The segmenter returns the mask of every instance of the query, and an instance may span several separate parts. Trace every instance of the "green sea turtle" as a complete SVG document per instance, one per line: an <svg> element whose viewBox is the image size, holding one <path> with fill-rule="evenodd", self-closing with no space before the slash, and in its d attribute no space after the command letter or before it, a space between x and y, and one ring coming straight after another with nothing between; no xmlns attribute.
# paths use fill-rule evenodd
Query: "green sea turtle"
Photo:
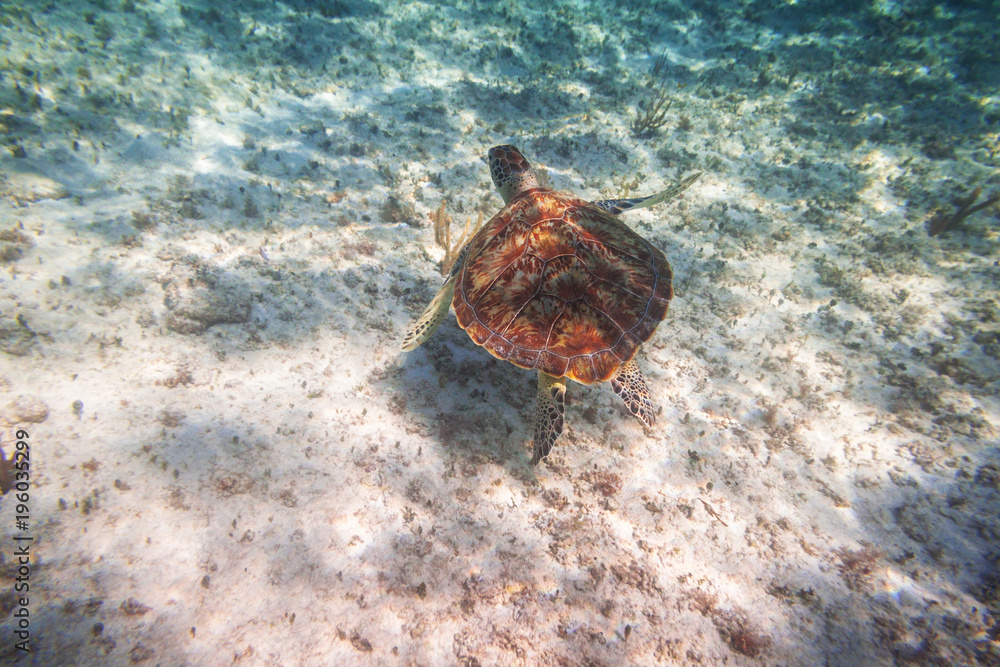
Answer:
<svg viewBox="0 0 1000 667"><path fill-rule="evenodd" d="M639 346L650 338L667 311L672 295L672 270L663 253L614 217L625 210L655 205L677 196L700 176L700 172L649 198L589 201L541 187L529 163L514 146L502 145L490 149L488 156L492 179L506 205L464 245L445 284L406 334L401 349L412 350L429 338L453 305L459 324L474 341L496 357L539 373L534 431L533 464L547 456L563 428L566 378L585 384L609 381L630 412L650 427L654 422L654 410L643 375L633 358Z"/></svg>

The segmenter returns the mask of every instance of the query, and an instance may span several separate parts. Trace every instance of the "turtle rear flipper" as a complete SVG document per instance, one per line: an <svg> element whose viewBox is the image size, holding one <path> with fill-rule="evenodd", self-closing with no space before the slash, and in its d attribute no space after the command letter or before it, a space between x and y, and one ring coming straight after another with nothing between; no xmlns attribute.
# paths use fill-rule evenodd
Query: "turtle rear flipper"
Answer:
<svg viewBox="0 0 1000 667"><path fill-rule="evenodd" d="M427 340L434 332L446 315L452 302L456 281L456 273L453 272L419 318L414 323L407 332L401 346L402 351L413 350Z"/></svg>
<svg viewBox="0 0 1000 667"><path fill-rule="evenodd" d="M702 172L698 172L678 182L673 186L657 194L647 197L627 199L599 200L592 203L614 215L617 215L627 210L638 208L650 207L674 198L689 187L700 177Z"/></svg>
<svg viewBox="0 0 1000 667"><path fill-rule="evenodd" d="M536 465L549 454L556 440L563 431L565 403L566 381L565 377L555 377L539 370L538 377L536 412L535 416L532 464Z"/></svg>
<svg viewBox="0 0 1000 667"><path fill-rule="evenodd" d="M653 427L655 420L655 416L647 385L641 372L633 358L620 367L616 375L612 377L610 381L612 388L621 398L630 412L643 422L646 426Z"/></svg>

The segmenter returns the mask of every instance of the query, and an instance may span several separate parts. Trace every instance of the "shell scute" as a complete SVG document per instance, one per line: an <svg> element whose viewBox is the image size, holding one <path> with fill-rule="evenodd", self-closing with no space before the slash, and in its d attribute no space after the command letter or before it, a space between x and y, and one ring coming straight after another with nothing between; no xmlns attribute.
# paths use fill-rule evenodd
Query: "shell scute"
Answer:
<svg viewBox="0 0 1000 667"><path fill-rule="evenodd" d="M514 345L500 335L495 334L488 338L485 344L493 353L498 358L504 360L508 360L511 354L514 350Z"/></svg>
<svg viewBox="0 0 1000 667"><path fill-rule="evenodd" d="M507 358L508 361L522 368L537 368L538 362L541 351L537 349L528 349L514 344L511 354Z"/></svg>
<svg viewBox="0 0 1000 667"><path fill-rule="evenodd" d="M654 327L664 318L668 310L669 304L669 298L672 297L672 288L670 291L670 297L666 298L661 298L655 297L649 302L646 314L646 318L654 321L653 324Z"/></svg>
<svg viewBox="0 0 1000 667"><path fill-rule="evenodd" d="M547 262L541 277L538 293L542 295L553 295L564 301L568 302L581 299L587 291L594 279L581 261L574 256L561 256Z"/></svg>
<svg viewBox="0 0 1000 667"><path fill-rule="evenodd" d="M619 220L591 206L584 212L578 211L580 221L585 221L587 232L582 239L590 245L615 250L620 254L626 255L641 263L646 263L651 261L653 248L642 238L623 225ZM623 234L623 229L629 233Z"/></svg>
<svg viewBox="0 0 1000 667"><path fill-rule="evenodd" d="M530 249L530 253L544 261L548 261L561 256L572 256L576 255L579 236L575 230L562 219L556 220L545 220L534 226L527 239Z"/></svg>
<svg viewBox="0 0 1000 667"><path fill-rule="evenodd" d="M561 377L567 375L568 359L555 354L546 350L542 350L538 358L536 368L544 369L546 373L557 377Z"/></svg>
<svg viewBox="0 0 1000 667"><path fill-rule="evenodd" d="M577 255L588 267L588 269L595 278L619 285L627 284L632 278L633 272L629 271L627 264L629 258L619 251L611 249L593 241L579 244Z"/></svg>
<svg viewBox="0 0 1000 667"><path fill-rule="evenodd" d="M556 297L550 296L537 296L526 304L506 329L505 333L516 344L528 349L542 350L547 348L549 339L553 326L565 308L565 303Z"/></svg>
<svg viewBox="0 0 1000 667"><path fill-rule="evenodd" d="M525 255L526 241L530 228L517 225L504 225L490 238L474 237L472 250L477 253L468 259L465 274L466 280L462 283L466 290L466 297L471 304L476 304L497 278L510 266ZM483 246L488 243L489 252L483 252ZM531 276L526 276L526 281L534 278ZM529 264L531 258L526 259Z"/></svg>
<svg viewBox="0 0 1000 667"><path fill-rule="evenodd" d="M463 308L463 312L456 311L456 315L462 315L469 312L467 323L463 327L472 339L477 345L484 346L489 339L495 334L480 322L475 316L474 310L473 312L470 306L467 310ZM460 323L464 320L459 320Z"/></svg>
<svg viewBox="0 0 1000 667"><path fill-rule="evenodd" d="M631 330L645 314L648 301L638 295L620 288L618 284L602 280L594 283L587 291L585 299L589 305L606 316L618 326L622 332Z"/></svg>
<svg viewBox="0 0 1000 667"><path fill-rule="evenodd" d="M589 377L596 374L591 355L579 355L569 359L566 372L565 374L570 377Z"/></svg>
<svg viewBox="0 0 1000 667"><path fill-rule="evenodd" d="M591 355L591 361L593 365L595 376L599 377L610 376L614 374L623 361L610 350L602 350Z"/></svg>
<svg viewBox="0 0 1000 667"><path fill-rule="evenodd" d="M547 345L548 350L558 355L570 358L580 355L589 355L596 351L608 348L608 341L616 341L622 333L621 329L602 313L581 301L567 303L555 326L553 326Z"/></svg>
<svg viewBox="0 0 1000 667"><path fill-rule="evenodd" d="M499 275L495 282L505 285L506 289L488 289L478 285L469 290L468 300L473 303L478 319L494 331L502 333L521 310L535 295L538 290L538 284L543 273L544 263L537 258L527 254L523 254L508 265Z"/></svg>

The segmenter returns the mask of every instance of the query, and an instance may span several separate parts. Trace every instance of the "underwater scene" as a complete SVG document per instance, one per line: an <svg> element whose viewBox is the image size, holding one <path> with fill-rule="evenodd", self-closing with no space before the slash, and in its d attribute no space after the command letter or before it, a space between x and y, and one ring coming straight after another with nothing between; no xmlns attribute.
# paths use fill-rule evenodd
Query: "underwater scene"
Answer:
<svg viewBox="0 0 1000 667"><path fill-rule="evenodd" d="M1000 665L1000 2L911 0L387 1L363 0L51 0L0 3L0 664L28 665L772 665L795 666Z"/></svg>

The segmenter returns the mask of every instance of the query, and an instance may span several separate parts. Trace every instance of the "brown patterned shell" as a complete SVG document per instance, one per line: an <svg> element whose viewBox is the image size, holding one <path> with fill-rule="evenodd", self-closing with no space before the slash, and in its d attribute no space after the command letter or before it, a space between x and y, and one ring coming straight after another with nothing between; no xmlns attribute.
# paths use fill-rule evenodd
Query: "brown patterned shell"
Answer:
<svg viewBox="0 0 1000 667"><path fill-rule="evenodd" d="M613 216L590 203L569 195L546 190L533 190L510 202L474 236L458 276L453 302L459 324L477 344L486 348L491 354L523 368L538 369L554 376L566 376L585 384L606 381L650 338L667 311L672 294L672 269L662 253Z"/></svg>

